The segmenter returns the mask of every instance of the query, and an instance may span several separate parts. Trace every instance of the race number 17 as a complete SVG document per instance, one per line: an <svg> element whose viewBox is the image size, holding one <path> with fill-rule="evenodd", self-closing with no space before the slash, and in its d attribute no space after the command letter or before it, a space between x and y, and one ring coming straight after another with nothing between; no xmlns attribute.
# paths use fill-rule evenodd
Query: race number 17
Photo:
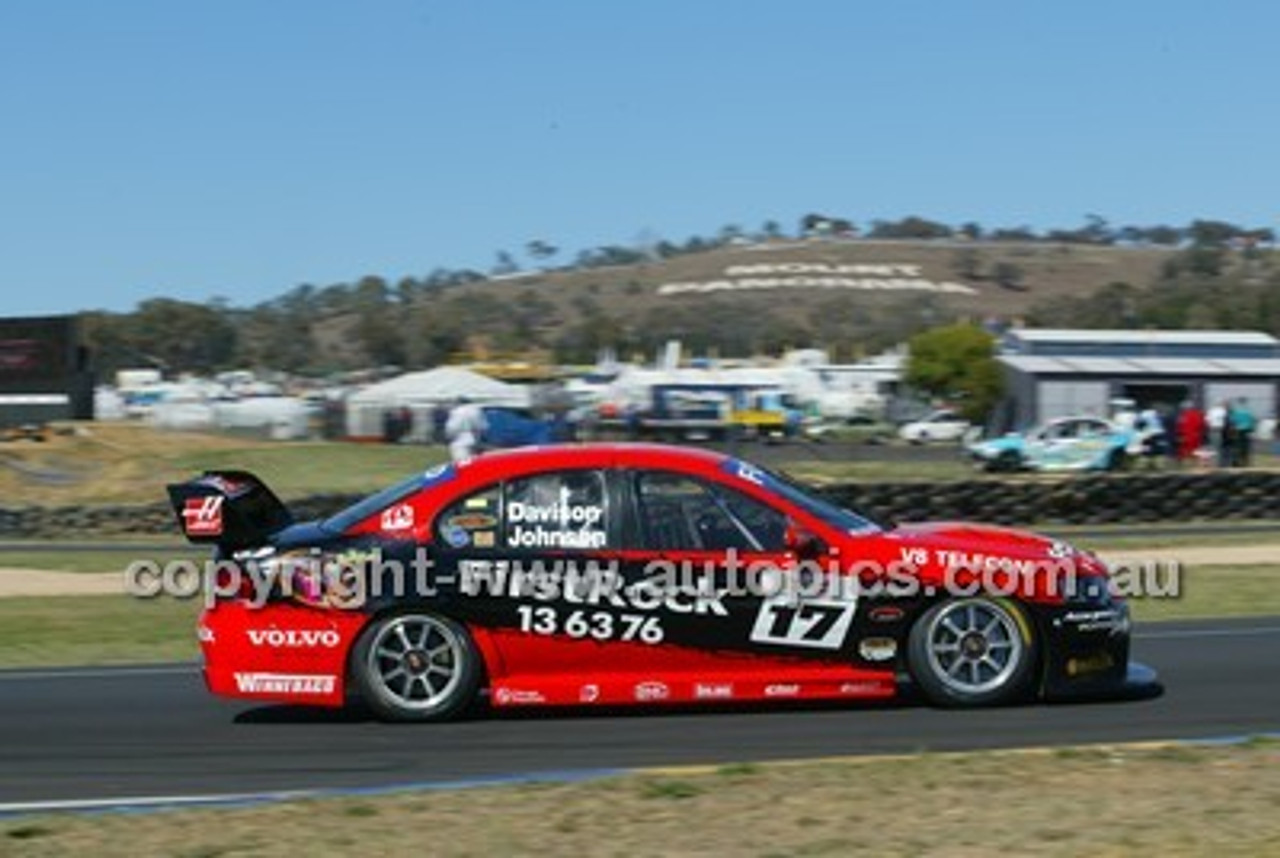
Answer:
<svg viewBox="0 0 1280 858"><path fill-rule="evenodd" d="M753 642L826 649L839 649L843 644L852 621L856 605L853 601L823 600L797 601L785 595L762 601L750 638Z"/></svg>

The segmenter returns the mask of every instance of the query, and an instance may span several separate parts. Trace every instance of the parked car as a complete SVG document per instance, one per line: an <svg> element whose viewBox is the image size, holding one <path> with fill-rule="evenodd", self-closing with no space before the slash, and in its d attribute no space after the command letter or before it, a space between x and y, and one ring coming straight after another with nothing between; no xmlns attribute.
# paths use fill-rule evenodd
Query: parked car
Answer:
<svg viewBox="0 0 1280 858"><path fill-rule="evenodd" d="M981 467L990 471L1013 471L1025 469L1048 471L1119 470L1128 464L1135 432L1103 419L1094 417L1065 417L1049 421L1025 433L1014 433L969 444L966 453Z"/></svg>
<svg viewBox="0 0 1280 858"><path fill-rule="evenodd" d="M942 409L933 412L920 420L909 422L899 428L899 437L913 444L920 444L934 442L954 442L962 440L972 428L970 422L954 410Z"/></svg>

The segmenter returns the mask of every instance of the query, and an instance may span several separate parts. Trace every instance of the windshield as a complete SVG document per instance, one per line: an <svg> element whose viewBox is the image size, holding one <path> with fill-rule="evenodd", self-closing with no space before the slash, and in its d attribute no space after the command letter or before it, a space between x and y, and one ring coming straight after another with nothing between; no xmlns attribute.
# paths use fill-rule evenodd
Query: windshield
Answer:
<svg viewBox="0 0 1280 858"><path fill-rule="evenodd" d="M391 505L401 501L420 490L451 479L455 473L453 465L443 465L407 478L396 484L380 491L346 508L321 522L321 527L332 532L342 532Z"/></svg>
<svg viewBox="0 0 1280 858"><path fill-rule="evenodd" d="M832 526L852 534L877 532L883 529L878 524L867 518L813 494L812 490L781 474L738 459L729 459L721 466L723 470L739 478L763 488Z"/></svg>

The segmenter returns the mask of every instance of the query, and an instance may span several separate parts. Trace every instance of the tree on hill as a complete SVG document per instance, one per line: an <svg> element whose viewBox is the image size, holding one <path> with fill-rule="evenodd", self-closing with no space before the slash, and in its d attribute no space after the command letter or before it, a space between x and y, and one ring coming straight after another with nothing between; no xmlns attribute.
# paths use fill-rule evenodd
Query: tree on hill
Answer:
<svg viewBox="0 0 1280 858"><path fill-rule="evenodd" d="M880 220L874 221L868 236L872 238L930 240L950 237L954 232L948 225L912 215L895 222Z"/></svg>
<svg viewBox="0 0 1280 858"><path fill-rule="evenodd" d="M529 241L526 245L526 251L527 255L538 263L542 263L548 261L558 253L558 248L545 241L538 239Z"/></svg>
<svg viewBox="0 0 1280 858"><path fill-rule="evenodd" d="M912 387L936 397L955 402L965 416L973 422L982 423L1003 394L1005 378L995 357L995 339L990 333L974 325L959 323L927 330L909 339L909 354L905 370L905 381Z"/></svg>

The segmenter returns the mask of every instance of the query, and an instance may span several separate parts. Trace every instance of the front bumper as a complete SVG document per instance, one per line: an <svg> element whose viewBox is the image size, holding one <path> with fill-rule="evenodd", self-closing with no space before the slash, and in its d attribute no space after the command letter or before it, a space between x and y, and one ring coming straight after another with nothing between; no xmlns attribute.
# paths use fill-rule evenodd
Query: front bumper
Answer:
<svg viewBox="0 0 1280 858"><path fill-rule="evenodd" d="M1042 609L1039 618L1045 649L1043 684L1043 696L1047 700L1115 699L1146 699L1160 695L1164 691L1154 669L1130 660L1131 622L1127 605L1122 603L1103 606L1058 606Z"/></svg>

